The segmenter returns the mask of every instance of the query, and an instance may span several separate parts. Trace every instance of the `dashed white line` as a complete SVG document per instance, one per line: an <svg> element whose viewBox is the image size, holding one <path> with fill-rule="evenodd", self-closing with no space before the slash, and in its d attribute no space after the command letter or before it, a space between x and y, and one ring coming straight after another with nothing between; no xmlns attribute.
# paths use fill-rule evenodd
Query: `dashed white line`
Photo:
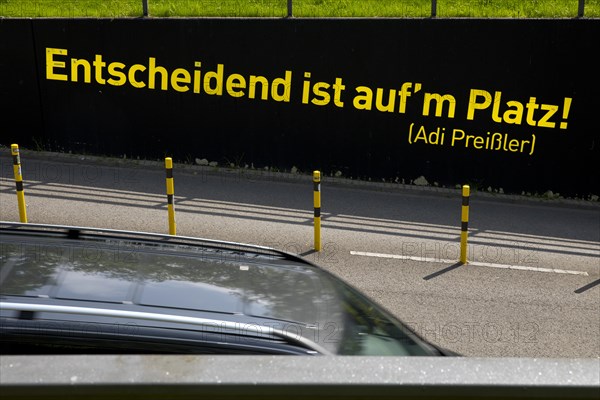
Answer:
<svg viewBox="0 0 600 400"><path fill-rule="evenodd" d="M435 258L408 256L390 254L374 253L367 252L351 251L350 254L352 255L372 257L383 258L396 259L417 261L426 262L449 263L456 263L458 260L448 260Z"/></svg>
<svg viewBox="0 0 600 400"><path fill-rule="evenodd" d="M559 269L512 265L489 263L471 261L466 265L473 266L477 266L493 268L507 269L528 271L550 273L564 274L588 276L588 273L584 271L579 271ZM395 259L408 260L422 262L430 262L446 264L456 264L459 260L451 260L425 257L407 256L391 254L375 253L355 251L351 251L350 255L380 258Z"/></svg>

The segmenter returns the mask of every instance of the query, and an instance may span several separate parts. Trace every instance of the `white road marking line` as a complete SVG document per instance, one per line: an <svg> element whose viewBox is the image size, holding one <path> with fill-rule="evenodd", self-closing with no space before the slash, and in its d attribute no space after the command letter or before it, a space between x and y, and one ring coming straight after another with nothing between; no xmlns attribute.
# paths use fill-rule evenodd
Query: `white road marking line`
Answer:
<svg viewBox="0 0 600 400"><path fill-rule="evenodd" d="M578 271L558 269L535 267L502 264L488 263L473 261L466 264L472 266L477 266L494 268L518 270L552 273L589 276L587 272L583 271ZM382 258L407 260L423 262L431 262L447 264L456 264L459 260L450 260L434 258L410 256L406 256L390 254L374 253L367 252L351 251L351 255L371 257Z"/></svg>
<svg viewBox="0 0 600 400"><path fill-rule="evenodd" d="M455 260L449 260L434 258L423 257L407 256L389 254L375 253L365 252L351 251L350 254L352 255L374 257L381 258L385 258L407 260L427 262L448 263L455 263L459 261Z"/></svg>

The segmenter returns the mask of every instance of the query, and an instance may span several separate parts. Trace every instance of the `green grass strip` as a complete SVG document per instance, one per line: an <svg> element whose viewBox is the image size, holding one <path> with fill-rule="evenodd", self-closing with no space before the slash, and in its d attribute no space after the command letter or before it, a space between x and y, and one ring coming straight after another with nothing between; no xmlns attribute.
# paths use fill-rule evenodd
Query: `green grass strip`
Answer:
<svg viewBox="0 0 600 400"><path fill-rule="evenodd" d="M437 18L576 18L578 14L579 0L437 0ZM75 18L82 17L99 18L139 17L143 15L142 0L0 0L0 17L14 18L27 17L58 17ZM431 0L293 0L293 16L301 18L323 17L340 18L382 17L391 18L431 18ZM150 17L249 17L282 18L288 15L287 0L148 0ZM584 18L600 18L600 0L585 0Z"/></svg>

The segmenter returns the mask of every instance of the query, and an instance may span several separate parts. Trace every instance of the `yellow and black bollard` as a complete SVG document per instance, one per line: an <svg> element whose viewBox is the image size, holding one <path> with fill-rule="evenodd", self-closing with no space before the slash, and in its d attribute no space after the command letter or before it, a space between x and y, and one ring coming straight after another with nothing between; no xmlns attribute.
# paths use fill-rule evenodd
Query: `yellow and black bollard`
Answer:
<svg viewBox="0 0 600 400"><path fill-rule="evenodd" d="M313 174L314 214L314 251L321 251L321 195L320 191L321 187L321 176L320 171L314 171Z"/></svg>
<svg viewBox="0 0 600 400"><path fill-rule="evenodd" d="M170 235L176 235L176 224L175 220L174 199L174 190L173 171L173 167L172 158L168 157L169 158L165 158L166 178L167 204L168 210L169 232Z"/></svg>
<svg viewBox="0 0 600 400"><path fill-rule="evenodd" d="M13 168L15 181L19 212L20 222L27 223L27 217L26 204L25 200L21 165L19 148L18 144L11 144L11 153L13 160Z"/></svg>
<svg viewBox="0 0 600 400"><path fill-rule="evenodd" d="M461 225L461 234L460 257L460 264L467 264L467 250L468 228L469 213L469 209L470 185L463 185L462 190L462 202Z"/></svg>

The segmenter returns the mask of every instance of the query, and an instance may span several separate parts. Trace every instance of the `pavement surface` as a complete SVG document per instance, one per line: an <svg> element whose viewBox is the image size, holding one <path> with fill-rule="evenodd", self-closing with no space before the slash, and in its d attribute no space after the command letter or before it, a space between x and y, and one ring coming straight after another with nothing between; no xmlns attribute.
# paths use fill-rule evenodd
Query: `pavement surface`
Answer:
<svg viewBox="0 0 600 400"><path fill-rule="evenodd" d="M386 183L360 182L334 177L322 177L322 252L313 251L313 181L309 174L174 164L176 234L270 246L304 256L358 288L431 341L467 356L502 357L600 358L600 203L596 201L534 198L483 192L472 193L470 205L468 264L459 265L461 202L461 190ZM22 150L21 159L29 222L85 226L168 233L164 163ZM19 221L10 149L0 148L0 220Z"/></svg>

